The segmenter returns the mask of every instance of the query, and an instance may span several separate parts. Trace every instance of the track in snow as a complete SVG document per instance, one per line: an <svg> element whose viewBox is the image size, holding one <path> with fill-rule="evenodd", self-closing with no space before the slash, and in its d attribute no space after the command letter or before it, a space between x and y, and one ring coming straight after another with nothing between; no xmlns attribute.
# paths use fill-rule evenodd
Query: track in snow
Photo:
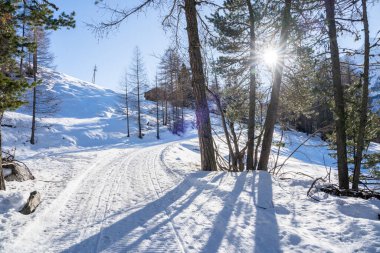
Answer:
<svg viewBox="0 0 380 253"><path fill-rule="evenodd" d="M166 169L160 160L162 151L170 144L163 144L150 147L137 149L112 149L98 152L103 152L90 168L83 172L78 181L61 194L43 215L32 222L19 239L22 243L14 243L15 247L20 246L26 241L31 245L30 252L140 252L184 252L183 243L173 223L169 218L166 207L179 198L179 194L161 198L168 189L177 184L180 179ZM14 248L13 252L20 252L21 248ZM26 252L24 247L21 252Z"/></svg>

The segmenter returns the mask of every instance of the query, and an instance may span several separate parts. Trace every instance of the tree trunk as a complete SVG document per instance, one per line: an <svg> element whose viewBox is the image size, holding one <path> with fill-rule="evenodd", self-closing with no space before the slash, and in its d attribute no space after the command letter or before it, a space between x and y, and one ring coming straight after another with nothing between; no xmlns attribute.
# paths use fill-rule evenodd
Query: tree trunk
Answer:
<svg viewBox="0 0 380 253"><path fill-rule="evenodd" d="M202 59L200 47L201 47L198 31L196 4L196 0L185 0L185 11L187 26L187 30L189 46L189 55L192 72L192 84L195 98L198 133L201 157L201 169L207 171L216 171L217 169L214 149L211 130L211 125L207 100L206 93L205 77L204 75Z"/></svg>
<svg viewBox="0 0 380 253"><path fill-rule="evenodd" d="M281 130L281 134L280 141L278 145L277 153L275 162L274 167L274 171L277 167L279 157L282 144L282 142L284 134L284 130Z"/></svg>
<svg viewBox="0 0 380 253"><path fill-rule="evenodd" d="M156 134L156 138L159 139L160 139L159 124L159 107L158 90L158 85L157 74L156 76L156 130L157 130Z"/></svg>
<svg viewBox="0 0 380 253"><path fill-rule="evenodd" d="M359 179L363 153L366 129L368 108L369 78L369 63L370 49L369 32L369 28L367 12L367 0L362 0L362 6L364 33L364 38L365 42L364 49L364 69L362 79L363 77L362 92L362 98L360 112L360 123L358 131L358 135L356 153L354 164L354 171L352 189L357 191L358 189Z"/></svg>
<svg viewBox="0 0 380 253"><path fill-rule="evenodd" d="M140 63L138 57L137 59L136 70L137 70L136 74L137 82L137 97L138 121L138 131L139 131L138 136L141 140L142 138L142 132L141 121L141 117L140 98L140 86L139 73Z"/></svg>
<svg viewBox="0 0 380 253"><path fill-rule="evenodd" d="M128 88L126 83L126 109L127 125L127 137L130 137L130 133L129 118L129 108L128 93Z"/></svg>
<svg viewBox="0 0 380 253"><path fill-rule="evenodd" d="M289 31L291 15L290 13L292 1L290 0L285 0L285 6L284 10L281 30L279 50L280 54L278 58L278 63L276 64L270 102L268 107L266 119L264 125L264 131L262 148L259 162L258 169L268 171L268 164L271 148L275 123L277 118L277 114L279 103L280 88L281 86L283 69L284 65L284 57L283 53L285 52Z"/></svg>
<svg viewBox="0 0 380 253"><path fill-rule="evenodd" d="M0 112L0 191L4 190L5 191L6 189L4 177L2 166L2 129L1 124L4 112Z"/></svg>
<svg viewBox="0 0 380 253"><path fill-rule="evenodd" d="M163 125L165 125L165 127L168 123L168 97L167 84L165 84L165 110L164 117L165 115Z"/></svg>
<svg viewBox="0 0 380 253"><path fill-rule="evenodd" d="M163 100L161 104L162 118L162 125L165 125L165 115L164 106L164 102Z"/></svg>
<svg viewBox="0 0 380 253"><path fill-rule="evenodd" d="M31 137L30 142L31 144L35 144L35 139L36 119L36 87L34 87L33 89L33 93L32 112L32 120ZM34 28L34 35L35 49L33 55L33 74L35 85L37 81L37 34L37 30L38 29Z"/></svg>
<svg viewBox="0 0 380 253"><path fill-rule="evenodd" d="M263 103L260 102L259 104L260 106L260 127L261 129L258 137L256 143L254 158L254 164L253 169L256 170L258 165L258 155L259 147L260 147L263 134L264 130L263 125L264 119L263 114Z"/></svg>
<svg viewBox="0 0 380 253"><path fill-rule="evenodd" d="M249 103L249 107L248 130L247 154L246 165L247 170L254 170L254 150L255 128L255 123L256 101L256 93L255 60L255 17L252 5L250 0L246 0L247 6L249 11L250 27L250 80Z"/></svg>
<svg viewBox="0 0 380 253"><path fill-rule="evenodd" d="M341 73L340 62L335 19L335 0L325 0L326 17L326 21L328 26L328 34L330 42L331 59L334 91L335 110L336 116L336 136L337 150L338 170L339 188L347 189L349 188L348 171L347 162L346 139L345 113L344 98L342 82L341 77Z"/></svg>
<svg viewBox="0 0 380 253"><path fill-rule="evenodd" d="M229 166L231 167L230 162L232 159L232 164L236 164L235 154L234 153L231 142L230 138L230 134L227 127L227 123L223 109L220 101L219 94L217 93L213 93L213 92L209 90L215 101L218 109L220 113L222 125L224 132L229 152Z"/></svg>

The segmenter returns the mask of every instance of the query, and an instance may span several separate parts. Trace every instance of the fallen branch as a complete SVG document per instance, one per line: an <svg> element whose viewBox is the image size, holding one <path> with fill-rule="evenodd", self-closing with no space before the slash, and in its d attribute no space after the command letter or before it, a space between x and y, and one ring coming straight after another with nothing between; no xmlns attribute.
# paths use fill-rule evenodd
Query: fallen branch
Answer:
<svg viewBox="0 0 380 253"><path fill-rule="evenodd" d="M1 124L1 127L16 128L16 126L8 124Z"/></svg>
<svg viewBox="0 0 380 253"><path fill-rule="evenodd" d="M353 197L365 199L376 198L380 200L380 193L375 192L366 190L355 191L351 190L339 189L337 186L333 185L327 185L329 186L321 187L320 189L321 191L332 195L339 196Z"/></svg>
<svg viewBox="0 0 380 253"><path fill-rule="evenodd" d="M326 181L324 179L320 177L320 178L315 179L311 185L308 191L307 192L307 196L313 199L314 200L319 202L320 200L315 198L311 195L310 194L311 191L314 187L316 183L320 180L324 182Z"/></svg>
<svg viewBox="0 0 380 253"><path fill-rule="evenodd" d="M279 169L277 170L276 175L279 173L282 168L286 163L293 155L293 154L297 152L299 148L300 148L308 141L318 133L322 132L322 131L327 129L331 127L329 124L328 126L326 126L317 130L313 133L309 135L307 139L302 142L302 143L298 145L296 149L294 149L291 153L284 161L280 166L279 164Z"/></svg>

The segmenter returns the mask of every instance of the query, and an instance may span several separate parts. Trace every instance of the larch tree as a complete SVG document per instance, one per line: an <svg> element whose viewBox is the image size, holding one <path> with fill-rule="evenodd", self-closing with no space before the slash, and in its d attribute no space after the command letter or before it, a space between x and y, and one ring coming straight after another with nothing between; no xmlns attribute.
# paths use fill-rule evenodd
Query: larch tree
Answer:
<svg viewBox="0 0 380 253"><path fill-rule="evenodd" d="M177 109L176 100L177 96L176 92L179 85L179 75L181 63L181 59L175 49L169 47L161 58L159 66L160 80L160 84L161 88L164 92L164 103L165 107L164 114L165 112L164 121L164 125L169 125L169 127L173 133L176 133L176 126L175 128L176 120L176 115ZM171 107L171 114L169 111L169 104Z"/></svg>
<svg viewBox="0 0 380 253"><path fill-rule="evenodd" d="M143 138L141 118L141 97L144 93L146 89L147 85L147 78L143 61L143 58L140 50L137 46L134 51L134 55L133 60L131 66L129 77L130 83L135 87L133 92L134 92L136 99L137 116L138 134L138 138Z"/></svg>
<svg viewBox="0 0 380 253"><path fill-rule="evenodd" d="M56 5L49 1L46 0L42 1L23 1L23 7L29 9L27 18L24 15L22 22L26 19L27 24L33 32L33 41L30 42L33 44L32 51L33 59L32 63L33 67L32 66L33 78L34 82L37 82L38 62L39 53L38 40L38 34L39 30L57 30L62 27L73 28L75 27L75 21L74 19L75 13L67 14L64 11L57 16L56 15L59 9ZM32 122L30 143L35 144L36 115L37 95L37 89L35 86L33 89L32 116Z"/></svg>

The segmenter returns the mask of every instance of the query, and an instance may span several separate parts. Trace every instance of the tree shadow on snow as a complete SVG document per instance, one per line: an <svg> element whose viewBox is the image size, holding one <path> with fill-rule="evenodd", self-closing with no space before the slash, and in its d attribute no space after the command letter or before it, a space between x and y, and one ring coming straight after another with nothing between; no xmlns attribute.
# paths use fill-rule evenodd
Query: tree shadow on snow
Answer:
<svg viewBox="0 0 380 253"><path fill-rule="evenodd" d="M272 199L273 199L271 174L264 172L260 172L248 173L244 172L237 175L234 187L228 194L224 201L222 210L218 214L214 222L210 235L206 244L203 248L201 252L205 253L212 252L222 252L221 247L223 240L227 240L229 244L236 246L235 251L244 252L267 253L282 252L279 242L279 229L277 223L275 210ZM232 216L241 216L241 209L245 209L241 206L242 202L238 199L243 191L247 191L247 187L252 187L253 207L246 210L254 213L248 214L245 218L255 217L254 233L256 237L249 239L254 241L254 249L244 248L240 248L242 245L238 234L245 232L239 231L234 231L234 227L228 227Z"/></svg>
<svg viewBox="0 0 380 253"><path fill-rule="evenodd" d="M276 218L275 208L273 203L272 180L271 175L267 172L262 171L258 171L253 173L252 180L253 180L252 185L253 203L256 208L255 231L255 242L254 253L261 253L282 252L279 242L279 230Z"/></svg>
<svg viewBox="0 0 380 253"><path fill-rule="evenodd" d="M178 244L170 245L173 240L173 229L168 230L166 225L172 226L171 221L188 207L193 201L204 189L213 188L213 185L208 185L207 181L201 179L208 174L198 172L190 175L190 181L186 178L177 186L156 200L149 203L145 206L129 215L117 222L105 228L100 232L62 251L63 253L84 252L134 252L138 251L151 252L176 252L177 248L170 249L170 247L178 247ZM184 199L169 213L168 208L187 194L189 195ZM132 237L132 231L141 230L137 237ZM186 193L193 188L196 188L190 194ZM191 180L197 180L198 184L193 184ZM160 221L157 225L156 219L160 216ZM153 237L159 235L159 239Z"/></svg>
<svg viewBox="0 0 380 253"><path fill-rule="evenodd" d="M235 208L235 204L244 188L245 182L247 177L247 173L243 172L238 175L235 183L234 187L225 200L223 205L223 209L219 212L214 222L213 227L206 245L203 248L201 252L205 253L212 252L217 252L225 236L226 230L231 216Z"/></svg>

